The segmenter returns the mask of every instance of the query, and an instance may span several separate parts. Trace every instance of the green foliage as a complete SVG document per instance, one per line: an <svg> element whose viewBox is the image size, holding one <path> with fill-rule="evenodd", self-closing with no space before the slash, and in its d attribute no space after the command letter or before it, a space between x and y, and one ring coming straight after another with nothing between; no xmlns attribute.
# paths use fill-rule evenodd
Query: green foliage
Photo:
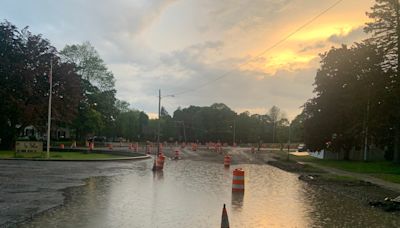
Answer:
<svg viewBox="0 0 400 228"><path fill-rule="evenodd" d="M391 92L387 99L387 103L389 103L391 108L386 110L391 119L391 127L393 130L391 141L394 149L394 159L398 162L400 162L400 98L399 100L400 92L400 47L399 49L400 41L400 4L398 0L376 0L376 3L367 14L373 21L367 24L365 31L373 35L368 41L376 45L384 55L384 60L380 63L384 71L389 73L390 77L386 86L387 90Z"/></svg>
<svg viewBox="0 0 400 228"><path fill-rule="evenodd" d="M318 150L329 147L333 151L343 151L348 159L350 151L354 149L359 150L365 147L364 142L371 143L382 148L387 148L387 158L393 157L393 151L396 160L400 160L400 98L399 61L399 51L400 17L399 4L397 0L377 0L370 13L366 13L373 21L367 24L365 31L372 34L371 38L360 44L355 44L351 47L343 46L339 48L332 48L326 53L321 55L321 66L317 73L314 84L316 96L308 101L304 106L303 114L305 130L305 142L312 150Z"/></svg>
<svg viewBox="0 0 400 228"><path fill-rule="evenodd" d="M76 65L81 78L82 98L79 104L78 116L75 121L73 126L77 131L77 139L84 139L89 135L99 135L111 137L115 136L115 120L120 108L126 110L120 110L125 112L129 105L121 101L117 102L115 97L116 91L114 88L115 80L113 75L108 69L96 50L88 41L80 45L67 45L61 52L65 62L72 63Z"/></svg>
<svg viewBox="0 0 400 228"><path fill-rule="evenodd" d="M55 48L50 44L48 40L42 38L41 35L34 35L29 32L27 28L20 30L9 22L0 22L0 29L0 127L0 133L1 143L0 147L5 148L11 148L14 143L16 136L28 125L33 125L40 129L46 125L47 115L48 101L50 61L52 60L53 64L53 81L52 118L62 122L71 122L76 116L76 109L80 99L80 89L79 77L74 65L69 63L63 63L60 59Z"/></svg>
<svg viewBox="0 0 400 228"><path fill-rule="evenodd" d="M115 80L113 74L107 68L104 62L94 47L89 42L85 42L80 45L66 45L60 53L64 56L64 59L68 62L74 63L78 67L79 73L83 78L102 90L113 90L115 84Z"/></svg>

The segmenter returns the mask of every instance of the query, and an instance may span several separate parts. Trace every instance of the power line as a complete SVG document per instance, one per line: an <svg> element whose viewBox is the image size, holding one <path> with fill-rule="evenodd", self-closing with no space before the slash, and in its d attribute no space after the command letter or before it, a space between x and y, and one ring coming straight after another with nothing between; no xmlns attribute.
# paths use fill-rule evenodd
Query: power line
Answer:
<svg viewBox="0 0 400 228"><path fill-rule="evenodd" d="M262 51L262 52L246 61L245 62L238 65L238 67L240 67L248 64L252 61L262 56L269 51L273 49L281 44L286 41L294 35L312 23L326 13L335 7L339 4L345 0L339 0L312 18L289 34L278 41L272 45ZM212 83L222 79L226 77L231 73L235 71L234 69L227 71L219 76L200 85L194 88L187 89L180 92L175 93L167 95L168 96L176 96L196 91Z"/></svg>

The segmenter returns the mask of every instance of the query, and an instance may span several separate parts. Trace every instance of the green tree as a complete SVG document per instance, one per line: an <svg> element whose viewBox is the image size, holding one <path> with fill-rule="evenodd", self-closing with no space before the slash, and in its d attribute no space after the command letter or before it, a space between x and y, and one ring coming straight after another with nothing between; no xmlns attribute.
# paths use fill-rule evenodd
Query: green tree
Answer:
<svg viewBox="0 0 400 228"><path fill-rule="evenodd" d="M366 134L365 130L367 127L376 129L384 126L376 123L386 121L386 116L380 111L384 104L385 82L380 65L382 61L383 56L375 46L366 44L357 44L350 48L344 45L339 48L333 48L328 52L322 55L321 66L317 73L314 84L316 96L305 104L303 113L304 117L305 137L306 144L313 150L318 150L326 148L326 143L330 142L331 148L336 151L343 151L347 160L350 152L354 147L362 147L366 137L372 137ZM379 134L374 136L378 138Z"/></svg>
<svg viewBox="0 0 400 228"><path fill-rule="evenodd" d="M78 44L70 45L66 45L62 51L60 52L63 56L66 61L74 63L78 68L78 72L83 78L102 90L113 90L115 85L115 80L113 75L111 71L109 71L106 65L94 47L89 42L85 42L80 45Z"/></svg>
<svg viewBox="0 0 400 228"><path fill-rule="evenodd" d="M53 62L53 93L52 108L53 112L52 117L61 122L70 122L75 118L80 97L80 89L79 77L73 64L65 63L61 62L56 50L47 39L43 39L41 35L34 35L29 32L27 27L19 31L17 27L6 21L0 23L0 121L0 133L1 143L0 147L5 148L10 148L14 145L15 139L27 125L33 125L39 129L45 129L47 117L49 82L50 60Z"/></svg>
<svg viewBox="0 0 400 228"><path fill-rule="evenodd" d="M385 72L389 72L390 80L385 80L389 83L386 86L391 94L390 98L391 108L386 111L389 111L391 116L392 128L394 129L393 138L395 160L400 162L400 99L397 98L400 96L400 50L399 46L400 40L400 9L398 0L376 0L376 3L367 14L373 21L367 24L365 31L372 34L372 36L368 41L376 45L384 55L384 59L381 64Z"/></svg>
<svg viewBox="0 0 400 228"><path fill-rule="evenodd" d="M118 103L115 97L116 91L114 88L115 80L113 74L108 69L96 50L89 42L85 42L80 45L66 45L64 49L61 52L64 62L75 64L81 77L82 98L79 104L79 110L77 118L74 125L77 131L77 135L79 139L83 139L87 137L87 134L99 134L103 136L114 137L116 126L115 120L118 114L118 108L124 108L117 105L126 105L123 103ZM83 122L88 120L89 110L94 109L101 117L101 121L94 121L99 125L89 128L83 128Z"/></svg>

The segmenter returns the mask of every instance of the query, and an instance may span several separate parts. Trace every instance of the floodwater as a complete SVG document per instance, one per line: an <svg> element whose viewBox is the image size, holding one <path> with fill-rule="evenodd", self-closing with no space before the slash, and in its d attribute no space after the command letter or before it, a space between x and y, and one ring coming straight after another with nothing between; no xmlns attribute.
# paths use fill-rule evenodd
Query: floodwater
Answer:
<svg viewBox="0 0 400 228"><path fill-rule="evenodd" d="M66 199L64 205L34 218L31 222L22 225L22 227L172 227L220 227L222 207L226 204L231 227L400 227L400 219L393 214L383 212L377 209L369 208L351 199L336 195L298 180L298 175L289 173L267 165L257 165L253 164L239 165L245 170L245 194L233 194L231 190L232 170L238 166L233 166L229 169L224 168L221 164L209 162L182 160L177 161L167 160L163 172L154 173L150 170L152 166L152 160L132 162L132 170L127 174L121 176L89 178L86 186L70 188L66 192Z"/></svg>

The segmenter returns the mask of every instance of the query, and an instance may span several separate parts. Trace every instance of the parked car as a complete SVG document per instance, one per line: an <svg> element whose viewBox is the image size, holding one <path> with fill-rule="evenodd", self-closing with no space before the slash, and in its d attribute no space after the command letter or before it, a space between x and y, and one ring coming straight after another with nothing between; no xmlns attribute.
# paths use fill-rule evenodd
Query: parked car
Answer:
<svg viewBox="0 0 400 228"><path fill-rule="evenodd" d="M299 144L298 149L297 147L298 152L303 152L307 151L306 146L305 144Z"/></svg>

